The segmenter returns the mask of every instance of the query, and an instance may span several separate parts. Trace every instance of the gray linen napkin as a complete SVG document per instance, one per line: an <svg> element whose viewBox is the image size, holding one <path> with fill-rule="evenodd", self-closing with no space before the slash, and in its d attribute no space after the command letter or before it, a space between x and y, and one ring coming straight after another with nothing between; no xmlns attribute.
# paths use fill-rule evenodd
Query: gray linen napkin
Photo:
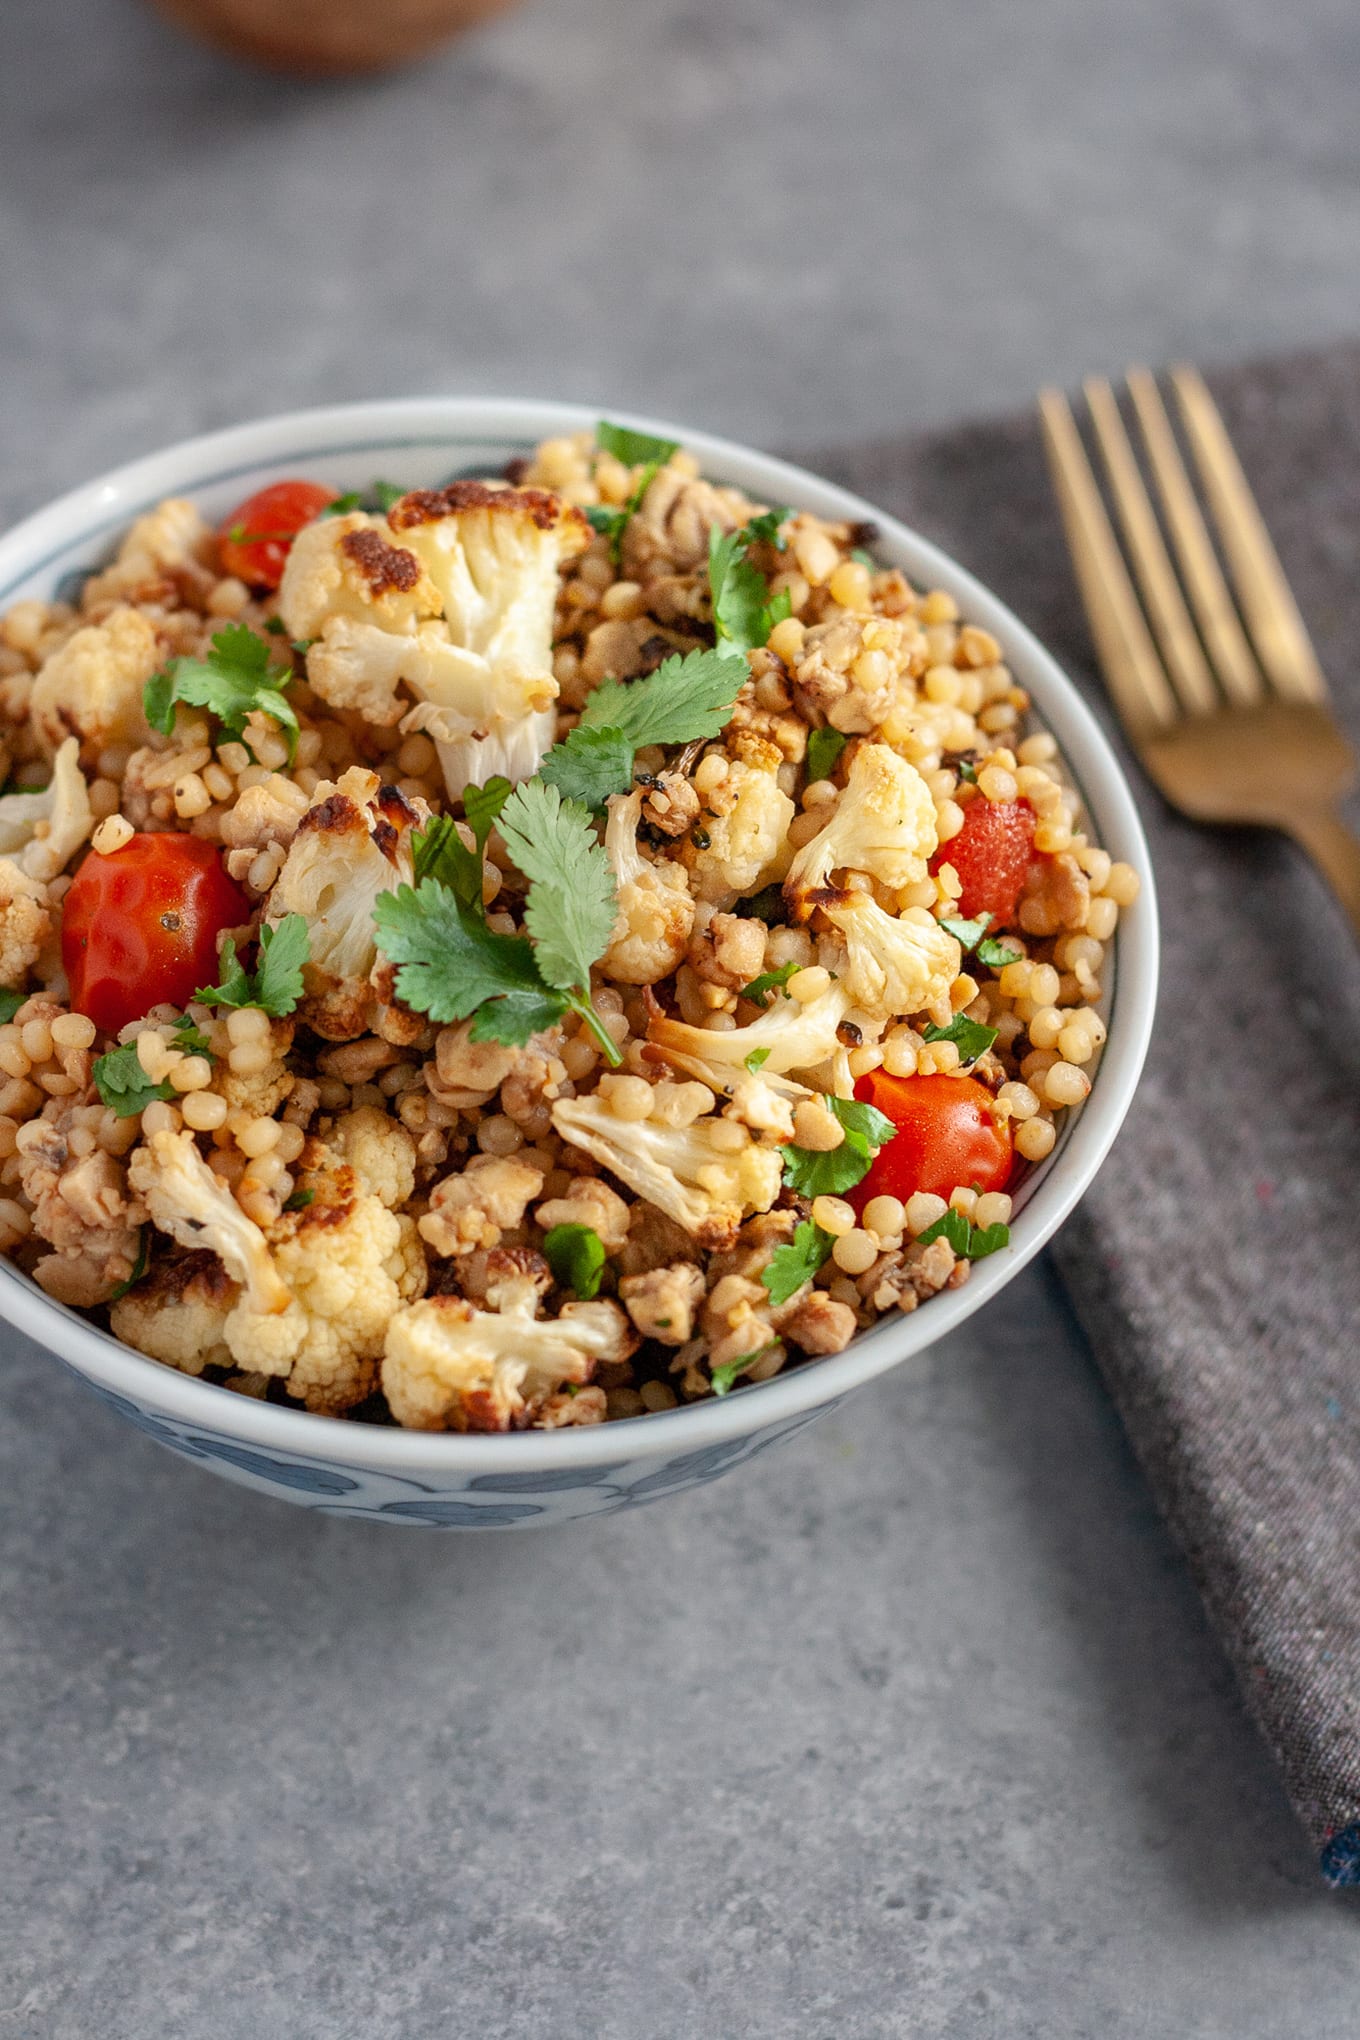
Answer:
<svg viewBox="0 0 1360 2040"><path fill-rule="evenodd" d="M1150 837L1163 914L1164 966L1157 1030L1141 1092L1114 1152L1056 1246L1056 1257L1162 1509L1179 1535L1253 1714L1280 1762L1292 1801L1332 1883L1360 1883L1360 954L1341 915L1296 850L1264 832L1197 830L1167 809L1125 753ZM1360 744L1360 346L1213 375L1212 385L1315 639L1349 738ZM938 540L1016 608L1102 712L1104 704L1032 416L821 456L815 464Z"/></svg>

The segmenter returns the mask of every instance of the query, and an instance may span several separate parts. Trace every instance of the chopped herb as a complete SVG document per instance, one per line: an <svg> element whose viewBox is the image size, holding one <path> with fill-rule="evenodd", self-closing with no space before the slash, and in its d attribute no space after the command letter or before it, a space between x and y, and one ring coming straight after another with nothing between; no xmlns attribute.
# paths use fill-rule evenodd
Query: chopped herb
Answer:
<svg viewBox="0 0 1360 2040"><path fill-rule="evenodd" d="M762 920L772 926L783 918L783 892L780 883L774 883L753 894L738 899L732 910L738 918L752 918Z"/></svg>
<svg viewBox="0 0 1360 2040"><path fill-rule="evenodd" d="M962 1063L973 1063L991 1047L997 1036L997 1031L969 1018L964 1013L957 1013L945 1029L929 1024L924 1031L924 1040L928 1043L949 1041L957 1045Z"/></svg>
<svg viewBox="0 0 1360 2040"><path fill-rule="evenodd" d="M813 730L809 738L806 755L806 773L809 783L829 778L848 740L845 734L829 727Z"/></svg>
<svg viewBox="0 0 1360 2040"><path fill-rule="evenodd" d="M747 546L765 542L781 552L787 551L787 539L782 535L781 526L795 514L790 507L775 507L759 514L746 523L743 533Z"/></svg>
<svg viewBox="0 0 1360 2040"><path fill-rule="evenodd" d="M320 518L332 518L348 514L359 509L361 504L361 493L356 490L338 496L321 510L318 514Z"/></svg>
<svg viewBox="0 0 1360 2040"><path fill-rule="evenodd" d="M598 423L596 437L598 446L629 468L646 463L666 464L679 449L679 442L668 441L602 419Z"/></svg>
<svg viewBox="0 0 1360 2040"><path fill-rule="evenodd" d="M721 1365L710 1368L710 1378L713 1393L720 1398L730 1392L734 1385L737 1377L765 1355L778 1349L782 1343L778 1340L774 1340L753 1351Z"/></svg>
<svg viewBox="0 0 1360 2040"><path fill-rule="evenodd" d="M101 1101L120 1118L137 1117L153 1100L167 1101L175 1095L168 1081L153 1083L142 1067L134 1040L94 1060L92 1073Z"/></svg>
<svg viewBox="0 0 1360 2040"><path fill-rule="evenodd" d="M269 634L277 636L286 634L286 627L281 617L277 616L272 616L265 620L263 627Z"/></svg>
<svg viewBox="0 0 1360 2040"><path fill-rule="evenodd" d="M283 1210L293 1212L304 1210L313 1203L315 1196L315 1191L309 1188L295 1190L285 1202Z"/></svg>
<svg viewBox="0 0 1360 2040"><path fill-rule="evenodd" d="M621 540L623 530L629 520L630 512L626 506L593 505L585 505L585 515L593 530L609 538L611 555L615 555L617 542Z"/></svg>
<svg viewBox="0 0 1360 2040"><path fill-rule="evenodd" d="M940 1237L945 1238L957 1256L971 1261L983 1258L1009 1245L1009 1227L999 1222L983 1229L973 1225L965 1214L952 1207L916 1237L918 1244L928 1244Z"/></svg>
<svg viewBox="0 0 1360 2040"><path fill-rule="evenodd" d="M568 1223L552 1227L544 1236L543 1251L557 1284L571 1289L579 1299L590 1300L598 1294L606 1258L604 1245L594 1228L578 1223Z"/></svg>
<svg viewBox="0 0 1360 2040"><path fill-rule="evenodd" d="M862 548L853 548L850 554L851 560L863 566L872 574L879 571L879 567L872 555Z"/></svg>
<svg viewBox="0 0 1360 2040"><path fill-rule="evenodd" d="M243 735L249 714L259 711L279 723L287 735L289 764L295 759L299 730L297 715L281 690L293 678L291 668L270 666L270 649L259 636L243 625L230 625L215 634L207 658L178 657L151 678L143 689L143 708L148 722L162 734L170 735L177 701L206 708L237 738Z"/></svg>
<svg viewBox="0 0 1360 2040"><path fill-rule="evenodd" d="M416 883L429 876L452 889L461 905L477 916L484 916L482 892L485 845L496 820L512 790L510 780L496 776L484 786L468 786L463 792L466 820L474 835L474 848L467 847L454 820L446 816L433 817L425 829L412 834L413 856Z"/></svg>
<svg viewBox="0 0 1360 2040"><path fill-rule="evenodd" d="M284 1016L294 1011L304 992L302 967L311 955L306 917L292 912L275 926L264 924L260 930L257 969L252 975L242 966L231 937L224 938L219 955L221 980L216 987L201 989L193 995L198 1002L233 1008L257 1006L272 1016Z"/></svg>
<svg viewBox="0 0 1360 2040"><path fill-rule="evenodd" d="M784 1183L807 1199L823 1195L841 1196L865 1177L877 1150L891 1140L897 1130L893 1122L875 1108L861 1101L825 1096L822 1102L843 1125L845 1136L841 1144L833 1150L813 1150L790 1144L781 1148L785 1159Z"/></svg>
<svg viewBox="0 0 1360 2040"><path fill-rule="evenodd" d="M975 785L977 781L977 766L969 760L964 759L957 764L956 768L957 777L965 783Z"/></svg>
<svg viewBox="0 0 1360 2040"><path fill-rule="evenodd" d="M0 990L0 1024L6 1024L13 1019L18 1010L26 1001L29 995L24 992L5 988Z"/></svg>
<svg viewBox="0 0 1360 2040"><path fill-rule="evenodd" d="M770 1056L771 1051L770 1047L762 1047L751 1051L744 1059L744 1067L753 1075L758 1073Z"/></svg>
<svg viewBox="0 0 1360 2040"><path fill-rule="evenodd" d="M802 967L796 962L790 961L773 970L761 974L741 989L739 996L763 1006L768 1005L771 995L776 991L782 992L785 998L790 997L787 987L789 980Z"/></svg>
<svg viewBox="0 0 1360 2040"><path fill-rule="evenodd" d="M728 720L737 695L750 675L745 661L717 650L702 650L669 658L650 675L629 683L606 679L591 693L574 730L547 754L538 776L568 799L597 810L615 792L627 792L632 782L635 751L647 745L682 744L719 734Z"/></svg>
<svg viewBox="0 0 1360 2040"><path fill-rule="evenodd" d="M381 480L377 480L372 483L368 493L376 510L384 516L408 492L404 487Z"/></svg>
<svg viewBox="0 0 1360 2040"><path fill-rule="evenodd" d="M979 961L986 966L999 969L1010 963L1022 960L1022 952L988 936L985 932L993 917L990 913L985 912L973 920L947 918L941 919L940 926L957 940L965 951L975 950Z"/></svg>
<svg viewBox="0 0 1360 2040"><path fill-rule="evenodd" d="M135 1264L129 1277L115 1286L106 1300L110 1303L114 1303L126 1295L146 1275L149 1257L149 1238L152 1228L145 1225L140 1228L138 1252Z"/></svg>
<svg viewBox="0 0 1360 2040"><path fill-rule="evenodd" d="M776 1248L760 1278L775 1306L782 1305L815 1276L831 1252L834 1242L833 1237L810 1220L799 1223L791 1242Z"/></svg>
<svg viewBox="0 0 1360 2040"><path fill-rule="evenodd" d="M718 646L727 645L742 653L765 646L775 625L792 613L787 589L771 600L765 576L747 559L750 526L726 534L715 524L710 529L709 556L709 578L713 618Z"/></svg>

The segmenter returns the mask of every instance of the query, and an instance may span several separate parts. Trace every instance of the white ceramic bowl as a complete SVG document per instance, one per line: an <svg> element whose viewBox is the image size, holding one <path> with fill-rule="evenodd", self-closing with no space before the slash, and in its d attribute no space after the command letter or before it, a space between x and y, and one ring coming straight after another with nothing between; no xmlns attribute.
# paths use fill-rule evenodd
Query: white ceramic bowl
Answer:
<svg viewBox="0 0 1360 2040"><path fill-rule="evenodd" d="M769 1382L741 1387L727 1397L607 1426L498 1436L431 1435L340 1421L271 1406L176 1372L128 1349L0 1262L0 1316L46 1347L143 1432L235 1481L324 1512L387 1522L463 1528L540 1525L601 1513L705 1482L804 1425L987 1305L1052 1235L1090 1184L1129 1107L1149 1040L1156 994L1157 924L1146 846L1129 789L1095 720L1051 657L1006 608L944 554L873 506L796 468L710 436L644 418L620 420L686 443L711 476L740 485L757 499L878 525L877 555L902 567L913 583L949 590L968 619L991 630L1063 750L1103 846L1144 874L1144 894L1120 924L1106 1012L1110 1032L1091 1097L1017 1197L1009 1249L979 1263L965 1287L939 1295L914 1314L887 1318L840 1354L792 1366ZM567 405L495 400L431 399L362 403L292 414L200 437L130 464L60 499L0 540L0 612L25 596L53 598L67 576L103 562L134 517L168 495L191 495L214 520L258 487L283 475L304 474L344 491L381 478L424 487L459 473L494 472L542 438L594 426L595 413Z"/></svg>

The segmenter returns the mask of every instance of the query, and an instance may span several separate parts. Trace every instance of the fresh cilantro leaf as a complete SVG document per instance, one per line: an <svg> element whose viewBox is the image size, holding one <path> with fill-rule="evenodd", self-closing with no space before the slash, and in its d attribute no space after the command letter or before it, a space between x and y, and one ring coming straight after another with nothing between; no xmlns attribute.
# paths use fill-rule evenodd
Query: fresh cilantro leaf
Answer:
<svg viewBox="0 0 1360 2040"><path fill-rule="evenodd" d="M780 1346L780 1340L772 1340L763 1346L733 1360L710 1368L710 1377L713 1393L721 1398L731 1391L739 1375L747 1370L759 1359Z"/></svg>
<svg viewBox="0 0 1360 2040"><path fill-rule="evenodd" d="M977 784L977 766L971 761L966 759L959 762L956 768L958 778L965 783L972 784Z"/></svg>
<svg viewBox="0 0 1360 2040"><path fill-rule="evenodd" d="M655 744L675 745L718 735L728 722L736 697L750 676L745 660L715 648L669 657L651 674L629 683L606 679L589 695L576 729L618 728L636 749Z"/></svg>
<svg viewBox="0 0 1360 2040"><path fill-rule="evenodd" d="M771 1052L770 1047L762 1047L751 1051L744 1059L744 1067L753 1075L758 1073L768 1059Z"/></svg>
<svg viewBox="0 0 1360 2040"><path fill-rule="evenodd" d="M863 566L872 574L879 571L879 566L870 553L861 548L853 548L850 554L850 559Z"/></svg>
<svg viewBox="0 0 1360 2040"><path fill-rule="evenodd" d="M631 512L627 506L612 506L600 504L585 505L585 515L593 530L608 537L612 554L629 520Z"/></svg>
<svg viewBox="0 0 1360 2040"><path fill-rule="evenodd" d="M777 1247L760 1277L776 1307L786 1302L817 1273L831 1252L834 1242L832 1236L809 1220L799 1223L791 1242Z"/></svg>
<svg viewBox="0 0 1360 2040"><path fill-rule="evenodd" d="M765 645L774 622L767 612L768 586L764 576L747 560L744 532L723 533L716 524L710 530L709 578L714 626L719 645L728 644L736 651L745 652Z"/></svg>
<svg viewBox="0 0 1360 2040"><path fill-rule="evenodd" d="M987 935L986 931L993 917L985 911L975 919L943 918L939 925L957 940L965 951L975 950L978 960L988 967L999 969L1011 963L1021 960L1021 951Z"/></svg>
<svg viewBox="0 0 1360 2040"><path fill-rule="evenodd" d="M455 821L449 816L434 816L423 830L415 831L412 836L413 864L416 883L430 877L451 889L464 907L474 912L480 911L482 898L483 860L463 842Z"/></svg>
<svg viewBox="0 0 1360 2040"><path fill-rule="evenodd" d="M738 899L732 910L739 918L753 918L762 920L768 925L773 925L783 920L783 898L782 885L774 883L753 894Z"/></svg>
<svg viewBox="0 0 1360 2040"><path fill-rule="evenodd" d="M918 1244L928 1244L940 1237L946 1238L957 1257L972 1260L984 1258L1009 1244L1009 1227L1000 1223L984 1228L978 1228L961 1212L951 1207L941 1217L917 1236Z"/></svg>
<svg viewBox="0 0 1360 2040"><path fill-rule="evenodd" d="M973 1063L991 1047L997 1036L997 1030L970 1019L963 1012L955 1015L947 1027L927 1026L924 1032L924 1039L927 1043L946 1041L956 1043L962 1062Z"/></svg>
<svg viewBox="0 0 1360 2040"><path fill-rule="evenodd" d="M331 518L348 514L358 509L361 504L361 495L359 491L353 491L338 496L317 514L322 518Z"/></svg>
<svg viewBox="0 0 1360 2040"><path fill-rule="evenodd" d="M977 946L976 954L979 961L991 968L1000 969L1011 963L1022 961L1022 952L1018 949L1007 946L1004 942L985 936Z"/></svg>
<svg viewBox="0 0 1360 2040"><path fill-rule="evenodd" d="M633 467L643 463L665 464L679 449L679 443L665 440L602 419L598 423L596 437L598 446L611 454L626 466Z"/></svg>
<svg viewBox="0 0 1360 2040"><path fill-rule="evenodd" d="M570 1003L561 992L546 984L536 965L532 945L526 938L495 933L463 909L449 887L427 878L416 887L405 886L379 895L374 912L379 947L397 968L396 989L405 1003L443 1025L473 1016L472 1038L519 1046L563 1016Z"/></svg>
<svg viewBox="0 0 1360 2040"><path fill-rule="evenodd" d="M257 970L253 975L244 969L230 937L223 938L219 956L221 982L214 988L202 988L194 994L196 1002L236 1008L255 1006L276 1017L291 1014L304 994L302 967L310 955L308 928L304 915L288 914L276 927L264 924L260 931Z"/></svg>
<svg viewBox="0 0 1360 2040"><path fill-rule="evenodd" d="M377 480L372 483L368 493L377 512L386 515L399 500L408 492L404 487L381 480Z"/></svg>
<svg viewBox="0 0 1360 2040"><path fill-rule="evenodd" d="M292 678L291 668L269 666L270 649L260 637L243 625L230 625L214 634L209 655L203 659L177 657L146 683L143 693L144 713L154 729L167 736L172 730L176 702L208 708L234 736L242 736L249 713L261 712L278 722L287 734L290 765L295 757L299 730L297 715L280 690Z"/></svg>
<svg viewBox="0 0 1360 2040"><path fill-rule="evenodd" d="M140 1228L137 1258L130 1276L111 1291L107 1301L112 1304L124 1296L146 1275L149 1257L149 1236L152 1230L148 1224Z"/></svg>
<svg viewBox="0 0 1360 2040"><path fill-rule="evenodd" d="M897 1130L893 1122L869 1104L827 1095L822 1101L841 1123L846 1134L840 1146L832 1150L812 1150L789 1144L781 1148L785 1159L784 1184L808 1198L824 1195L840 1196L860 1182L868 1171L877 1149L893 1138Z"/></svg>
<svg viewBox="0 0 1360 2040"><path fill-rule="evenodd" d="M813 731L809 737L806 755L806 773L809 783L829 778L848 740L845 734L828 726Z"/></svg>
<svg viewBox="0 0 1360 2040"><path fill-rule="evenodd" d="M500 812L499 828L513 859L531 883L525 907L525 925L534 942L537 965L544 978L559 990L588 994L591 967L607 950L619 907L611 863L595 834L589 811L577 802L563 800L557 787L532 779L515 789Z"/></svg>
<svg viewBox="0 0 1360 2040"><path fill-rule="evenodd" d="M173 1045L184 1053L206 1057L210 1057L211 1053L207 1036L184 1016L174 1023L174 1038Z"/></svg>
<svg viewBox="0 0 1360 2040"><path fill-rule="evenodd" d="M25 992L8 989L0 989L0 1024L6 1024L12 1020L29 995Z"/></svg>
<svg viewBox="0 0 1360 2040"><path fill-rule="evenodd" d="M102 1102L121 1119L139 1115L153 1100L168 1100L175 1095L168 1081L153 1084L142 1068L135 1042L130 1042L94 1060L92 1075Z"/></svg>
<svg viewBox="0 0 1360 2040"><path fill-rule="evenodd" d="M283 1207L284 1211L299 1211L305 1209L312 1204L315 1198L315 1190L307 1188L295 1190L286 1201Z"/></svg>
<svg viewBox="0 0 1360 2040"><path fill-rule="evenodd" d="M787 998L791 996L787 990L788 981L801 967L798 963L791 961L774 970L763 973L741 988L739 996L764 1006L769 1004L770 994L778 990Z"/></svg>
<svg viewBox="0 0 1360 2040"><path fill-rule="evenodd" d="M543 1251L557 1283L573 1290L578 1299L591 1300L598 1294L606 1258L604 1245L594 1228L578 1223L568 1223L552 1227L543 1238Z"/></svg>
<svg viewBox="0 0 1360 2040"><path fill-rule="evenodd" d="M612 795L627 791L632 781L635 750L628 738L617 728L575 728L546 755L538 777L558 789L564 798L576 801L592 810L602 809Z"/></svg>
<svg viewBox="0 0 1360 2040"><path fill-rule="evenodd" d="M266 619L263 628L271 635L280 636L286 634L286 627L281 617L276 615Z"/></svg>
<svg viewBox="0 0 1360 2040"><path fill-rule="evenodd" d="M757 543L768 543L780 552L787 551L787 539L781 534L780 526L795 514L788 506L773 508L759 514L747 522L742 534L747 546Z"/></svg>
<svg viewBox="0 0 1360 2040"><path fill-rule="evenodd" d="M482 786L470 785L464 789L463 797L465 817L472 829L479 852L484 852L486 843L513 788L510 779L495 774Z"/></svg>

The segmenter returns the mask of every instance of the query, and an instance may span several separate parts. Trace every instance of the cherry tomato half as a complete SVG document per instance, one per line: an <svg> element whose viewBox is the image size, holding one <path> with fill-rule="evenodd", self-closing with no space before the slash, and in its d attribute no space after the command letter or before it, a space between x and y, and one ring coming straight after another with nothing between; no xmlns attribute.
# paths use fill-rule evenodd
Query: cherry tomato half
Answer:
<svg viewBox="0 0 1360 2040"><path fill-rule="evenodd" d="M932 872L945 863L952 865L963 885L956 912L969 920L983 913L990 914L993 933L1013 919L1029 868L1034 858L1033 841L1036 822L1035 811L1027 800L995 803L978 794L965 805L963 829L939 849L931 862Z"/></svg>
<svg viewBox="0 0 1360 2040"><path fill-rule="evenodd" d="M878 1068L857 1081L855 1094L891 1119L899 1131L877 1154L867 1175L849 1196L858 1211L875 1196L892 1195L904 1203L918 1191L948 1197L954 1189L975 1185L982 1191L1004 1191L1012 1175L1013 1153L1009 1129L997 1126L988 1109L992 1095L973 1078L943 1074L894 1077Z"/></svg>
<svg viewBox="0 0 1360 2040"><path fill-rule="evenodd" d="M337 497L334 491L303 479L288 479L269 485L239 505L219 526L219 553L223 574L234 575L256 589L273 590L280 585L289 549L296 534Z"/></svg>
<svg viewBox="0 0 1360 2040"><path fill-rule="evenodd" d="M111 854L90 853L84 860L64 900L62 947L73 1007L107 1032L116 1032L162 1002L183 1009L198 988L217 982L219 935L248 921L252 909L243 891L228 877L216 848L202 839L177 833L139 834Z"/></svg>

